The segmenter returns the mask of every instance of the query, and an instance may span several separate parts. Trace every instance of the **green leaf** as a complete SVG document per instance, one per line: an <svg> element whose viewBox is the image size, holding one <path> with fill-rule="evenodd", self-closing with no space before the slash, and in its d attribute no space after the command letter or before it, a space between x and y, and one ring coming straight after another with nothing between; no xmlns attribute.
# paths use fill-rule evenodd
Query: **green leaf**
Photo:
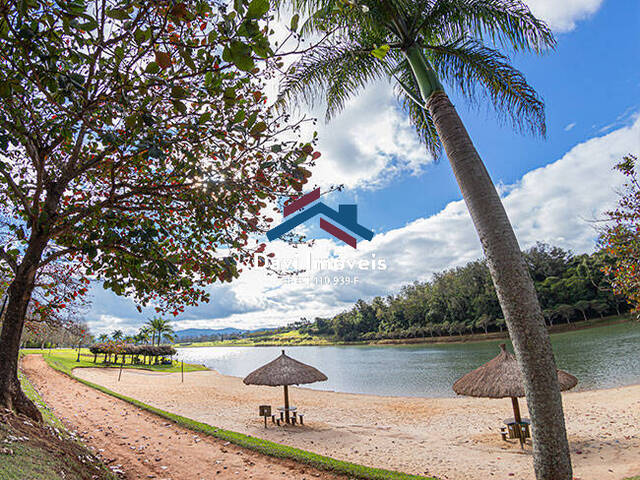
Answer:
<svg viewBox="0 0 640 480"><path fill-rule="evenodd" d="M245 110L242 109L237 111L234 117L233 122L236 123L242 122L245 118L246 113Z"/></svg>
<svg viewBox="0 0 640 480"><path fill-rule="evenodd" d="M99 26L97 21L95 19L91 18L90 20L84 23L78 25L79 29L83 30L88 32L94 30Z"/></svg>
<svg viewBox="0 0 640 480"><path fill-rule="evenodd" d="M190 49L180 49L180 53L186 65L193 71L195 71L197 67L191 55L191 53Z"/></svg>
<svg viewBox="0 0 640 480"><path fill-rule="evenodd" d="M122 9L108 9L106 12L106 16L113 19L122 20L127 20L130 18L129 14L126 10Z"/></svg>
<svg viewBox="0 0 640 480"><path fill-rule="evenodd" d="M5 98L9 98L11 95L11 91L12 93L11 87L9 83L5 81L1 81L3 82L0 82L0 97Z"/></svg>
<svg viewBox="0 0 640 480"><path fill-rule="evenodd" d="M171 94L173 98L185 98L187 95L187 91L182 87L178 85L174 85L171 89Z"/></svg>
<svg viewBox="0 0 640 480"><path fill-rule="evenodd" d="M297 31L298 26L299 22L299 14L296 14L292 16L291 20L290 27L292 31Z"/></svg>
<svg viewBox="0 0 640 480"><path fill-rule="evenodd" d="M254 61L251 55L252 50L250 46L238 41L233 41L229 47L224 49L223 55L223 59L228 58L230 62L235 64L240 70L247 71L252 71L255 67Z"/></svg>
<svg viewBox="0 0 640 480"><path fill-rule="evenodd" d="M384 59L388 53L390 49L390 45L384 44L386 45L382 45L371 52L372 55L376 58L380 60Z"/></svg>
<svg viewBox="0 0 640 480"><path fill-rule="evenodd" d="M247 18L260 18L264 16L269 10L269 0L252 0L248 7L247 14Z"/></svg>
<svg viewBox="0 0 640 480"><path fill-rule="evenodd" d="M187 109L186 105L182 102L178 100L173 100L172 103L175 108L182 114L186 114L187 110Z"/></svg>
<svg viewBox="0 0 640 480"><path fill-rule="evenodd" d="M145 70L146 73L153 74L157 74L160 70L160 69L159 65L155 62L150 62L147 66Z"/></svg>
<svg viewBox="0 0 640 480"><path fill-rule="evenodd" d="M261 121L261 122L256 123L253 127L250 132L251 135L258 135L267 130L267 126L266 123Z"/></svg>

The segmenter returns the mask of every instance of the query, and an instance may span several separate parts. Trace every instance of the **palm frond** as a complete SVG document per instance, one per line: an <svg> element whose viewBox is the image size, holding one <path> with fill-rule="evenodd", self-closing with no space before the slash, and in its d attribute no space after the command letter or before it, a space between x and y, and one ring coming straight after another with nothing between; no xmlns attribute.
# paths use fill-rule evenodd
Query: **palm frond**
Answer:
<svg viewBox="0 0 640 480"><path fill-rule="evenodd" d="M533 15L527 5L520 0L437 0L420 4L424 10L413 14L422 16L423 20L418 26L419 32L429 42L434 34L444 41L470 36L480 39L490 39L493 43L512 48L516 51L523 50L539 53L555 47L555 40L553 34L547 25Z"/></svg>
<svg viewBox="0 0 640 480"><path fill-rule="evenodd" d="M442 151L442 145L433 121L428 111L411 97L419 96L418 89L415 79L408 62L404 61L398 65L394 72L397 81L405 86L396 86L396 93L403 108L417 132L421 140L426 146L429 152L436 161L440 158ZM411 90L409 92L405 91L405 87Z"/></svg>
<svg viewBox="0 0 640 480"><path fill-rule="evenodd" d="M463 39L448 44L426 47L425 53L432 66L441 78L468 98L472 104L479 105L478 88L491 100L498 116L507 116L518 130L545 135L545 122L544 103L532 86L528 84L523 74L511 65L508 58L497 50L489 48L472 39Z"/></svg>
<svg viewBox="0 0 640 480"><path fill-rule="evenodd" d="M278 101L281 105L290 102L296 98L301 98L307 105L315 106L319 97L323 97L326 103L326 116L328 120L342 109L349 98L363 89L367 84L388 74L388 68L387 63L376 59L371 53L372 48L358 45L328 44L316 48L302 57L299 61L294 64L282 83Z"/></svg>

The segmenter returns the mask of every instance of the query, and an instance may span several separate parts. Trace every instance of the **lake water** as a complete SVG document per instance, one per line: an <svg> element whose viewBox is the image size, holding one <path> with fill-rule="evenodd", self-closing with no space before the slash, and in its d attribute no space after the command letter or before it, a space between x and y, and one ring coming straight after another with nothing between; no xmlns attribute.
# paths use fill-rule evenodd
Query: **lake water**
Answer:
<svg viewBox="0 0 640 480"><path fill-rule="evenodd" d="M314 366L326 374L329 381L306 385L315 389L394 396L443 397L455 396L451 386L461 376L497 355L501 340L460 344L365 346L314 346L286 347L286 353L296 359ZM598 389L640 383L640 324L635 322L551 335L558 366L580 379L576 390ZM283 347L196 347L178 349L179 358L190 363L203 364L226 375L242 377L278 356Z"/></svg>

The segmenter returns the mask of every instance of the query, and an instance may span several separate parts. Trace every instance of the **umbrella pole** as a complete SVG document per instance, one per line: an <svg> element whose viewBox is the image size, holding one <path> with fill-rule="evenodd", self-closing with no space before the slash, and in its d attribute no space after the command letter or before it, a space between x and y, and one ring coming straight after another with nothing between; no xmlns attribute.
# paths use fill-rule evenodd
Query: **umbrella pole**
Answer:
<svg viewBox="0 0 640 480"><path fill-rule="evenodd" d="M524 448L524 435L522 431L521 419L521 415L519 407L518 398L516 397L511 397L512 401L513 408L514 414L514 419L516 423L516 431L522 448Z"/></svg>
<svg viewBox="0 0 640 480"><path fill-rule="evenodd" d="M285 416L285 420L287 424L290 423L289 410L289 403L288 386L284 384L284 398Z"/></svg>
<svg viewBox="0 0 640 480"><path fill-rule="evenodd" d="M514 415L514 421L520 423L521 421L521 415L519 407L518 399L515 397L511 397L513 407Z"/></svg>

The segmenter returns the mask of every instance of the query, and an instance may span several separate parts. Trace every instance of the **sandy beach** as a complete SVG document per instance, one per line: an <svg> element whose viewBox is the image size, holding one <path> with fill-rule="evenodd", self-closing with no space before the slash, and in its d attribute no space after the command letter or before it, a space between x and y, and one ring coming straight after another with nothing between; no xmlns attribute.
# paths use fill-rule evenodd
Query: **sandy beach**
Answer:
<svg viewBox="0 0 640 480"><path fill-rule="evenodd" d="M498 434L503 419L512 416L510 399L498 400L467 398L412 398L349 394L298 388L291 388L291 401L304 415L305 426L265 428L258 414L258 404L271 404L274 408L282 404L282 388L245 386L240 378L225 376L213 371L186 373L184 384L180 380L180 375L133 370L125 370L119 383L117 369L83 369L73 371L77 376L162 409L216 426L256 436L356 463L453 480L534 479L530 443L522 451L515 441L503 442ZM640 473L640 384L613 389L564 393L563 398L576 480L620 480ZM522 404L523 416L528 412Z"/></svg>

